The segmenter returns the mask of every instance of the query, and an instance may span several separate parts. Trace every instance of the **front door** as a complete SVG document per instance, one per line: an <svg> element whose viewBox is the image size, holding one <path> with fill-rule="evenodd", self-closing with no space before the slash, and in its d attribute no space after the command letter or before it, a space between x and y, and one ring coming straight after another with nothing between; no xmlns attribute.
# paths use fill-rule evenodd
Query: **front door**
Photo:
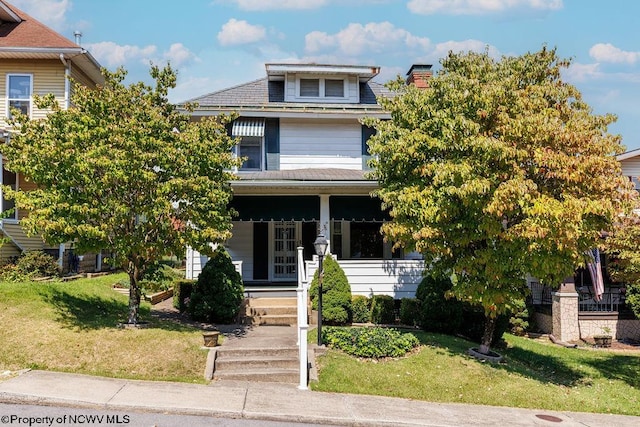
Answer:
<svg viewBox="0 0 640 427"><path fill-rule="evenodd" d="M292 221L287 222L278 222L274 223L274 227L273 276L274 280L296 280L296 223Z"/></svg>

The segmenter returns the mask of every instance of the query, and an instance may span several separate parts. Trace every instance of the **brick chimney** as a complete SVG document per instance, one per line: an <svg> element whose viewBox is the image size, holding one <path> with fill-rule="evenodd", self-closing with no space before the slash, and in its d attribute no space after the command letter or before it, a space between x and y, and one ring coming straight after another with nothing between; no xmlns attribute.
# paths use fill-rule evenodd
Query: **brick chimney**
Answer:
<svg viewBox="0 0 640 427"><path fill-rule="evenodd" d="M427 64L413 64L407 73L406 84L414 84L418 88L428 88L428 80L432 77L433 73L431 69L433 65Z"/></svg>

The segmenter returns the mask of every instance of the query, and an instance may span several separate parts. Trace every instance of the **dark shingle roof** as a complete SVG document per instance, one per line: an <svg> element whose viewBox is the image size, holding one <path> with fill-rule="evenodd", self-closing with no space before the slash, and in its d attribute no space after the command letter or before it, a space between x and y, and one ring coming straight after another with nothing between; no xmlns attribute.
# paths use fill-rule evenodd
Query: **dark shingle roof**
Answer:
<svg viewBox="0 0 640 427"><path fill-rule="evenodd" d="M284 81L269 81L265 78L218 91L192 99L186 102L196 103L201 107L215 108L234 107L282 107L293 108L297 107L306 108L320 107L325 109L362 108L377 108L376 96L390 96L390 92L381 84L374 82L360 83L360 104L328 103L317 103L307 102L303 103L289 102L284 102Z"/></svg>

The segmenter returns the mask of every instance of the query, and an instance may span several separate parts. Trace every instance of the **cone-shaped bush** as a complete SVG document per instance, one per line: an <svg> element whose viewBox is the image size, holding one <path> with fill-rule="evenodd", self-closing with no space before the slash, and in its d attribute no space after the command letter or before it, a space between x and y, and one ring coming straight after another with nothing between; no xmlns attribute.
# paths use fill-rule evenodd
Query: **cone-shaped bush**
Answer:
<svg viewBox="0 0 640 427"><path fill-rule="evenodd" d="M220 246L204 266L192 291L188 307L188 311L193 319L215 323L230 323L234 321L240 309L244 293L241 275L235 270L231 258L224 248Z"/></svg>
<svg viewBox="0 0 640 427"><path fill-rule="evenodd" d="M339 263L330 256L326 256L323 262L323 280L322 284L323 292L323 298L322 317L324 323L335 325L343 325L351 322L352 316L351 293L351 289L346 276ZM316 271L310 289L310 294L312 301L312 307L317 310L318 306L318 271Z"/></svg>

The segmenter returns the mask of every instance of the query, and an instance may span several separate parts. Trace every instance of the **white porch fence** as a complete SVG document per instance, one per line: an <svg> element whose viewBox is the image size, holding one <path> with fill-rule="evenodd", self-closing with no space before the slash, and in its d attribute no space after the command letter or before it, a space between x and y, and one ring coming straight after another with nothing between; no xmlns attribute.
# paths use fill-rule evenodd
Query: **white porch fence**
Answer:
<svg viewBox="0 0 640 427"><path fill-rule="evenodd" d="M299 351L299 381L298 389L303 390L308 390L308 346L307 342L308 332L308 292L309 282L306 269L304 267L303 247L297 247L297 273L298 271L297 304L298 343Z"/></svg>

